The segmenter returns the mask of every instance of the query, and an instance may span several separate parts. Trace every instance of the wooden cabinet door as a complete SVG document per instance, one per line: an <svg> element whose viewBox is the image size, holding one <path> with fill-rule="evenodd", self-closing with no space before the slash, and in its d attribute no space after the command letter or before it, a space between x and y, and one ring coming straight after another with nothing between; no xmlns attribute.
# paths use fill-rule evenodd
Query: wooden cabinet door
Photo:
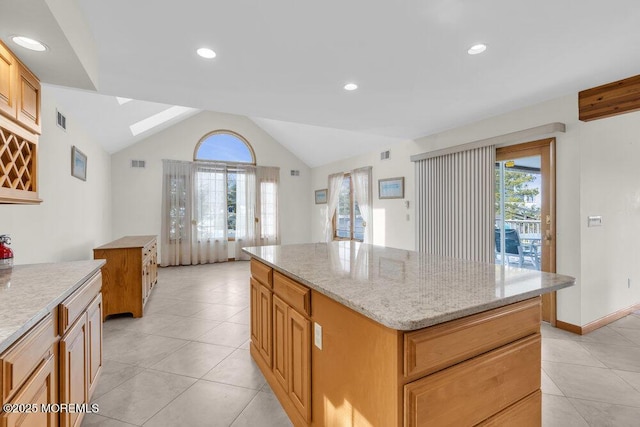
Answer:
<svg viewBox="0 0 640 427"><path fill-rule="evenodd" d="M18 63L18 72L17 111L17 120L24 126L37 134L41 134L41 120L40 113L41 91L40 81L25 67Z"/></svg>
<svg viewBox="0 0 640 427"><path fill-rule="evenodd" d="M87 365L88 373L88 391L87 402L89 402L97 384L97 380L102 366L102 296L101 292L88 307L87 312L88 350L87 348L88 356Z"/></svg>
<svg viewBox="0 0 640 427"><path fill-rule="evenodd" d="M251 328L250 329L251 340L256 347L259 347L259 326L260 322L259 307L259 286L257 282L252 278L250 280L250 317L251 315L250 324Z"/></svg>
<svg viewBox="0 0 640 427"><path fill-rule="evenodd" d="M86 313L80 316L78 320L74 325L60 341L60 403L66 403L81 404L88 403L87 374L87 341L88 335ZM76 413L68 413L62 412L60 416L61 427L76 427L80 426L82 419L82 414Z"/></svg>
<svg viewBox="0 0 640 427"><path fill-rule="evenodd" d="M19 393L11 400L10 404L16 404L37 405L39 411L28 413L22 413L16 412L6 413L2 412L0 416L0 425L3 427L58 427L58 413L52 411L48 412L41 411L42 405L53 404L57 403L57 398L55 376L56 366L53 353L49 358L44 361L29 380L25 384Z"/></svg>
<svg viewBox="0 0 640 427"><path fill-rule="evenodd" d="M0 43L0 113L10 118L15 119L17 114L16 109L16 77L17 73L16 68L17 63L15 58L9 50L5 46Z"/></svg>
<svg viewBox="0 0 640 427"><path fill-rule="evenodd" d="M270 368L272 367L272 294L271 290L260 284L259 289L259 335L258 339L259 347L259 351L265 361Z"/></svg>
<svg viewBox="0 0 640 427"><path fill-rule="evenodd" d="M286 303L281 300L277 295L273 295L273 372L277 380L287 393L288 391L288 365L287 360L288 352L287 343L288 345L287 334L287 317L289 308Z"/></svg>
<svg viewBox="0 0 640 427"><path fill-rule="evenodd" d="M290 399L306 421L310 421L311 411L310 384L311 365L310 350L311 343L310 332L310 321L290 307L287 312L287 324L289 380L288 382Z"/></svg>

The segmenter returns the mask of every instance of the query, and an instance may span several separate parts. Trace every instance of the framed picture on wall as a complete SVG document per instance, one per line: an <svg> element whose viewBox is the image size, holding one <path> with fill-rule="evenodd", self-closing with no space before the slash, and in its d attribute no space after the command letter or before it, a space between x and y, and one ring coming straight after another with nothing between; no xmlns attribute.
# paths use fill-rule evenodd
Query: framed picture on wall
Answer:
<svg viewBox="0 0 640 427"><path fill-rule="evenodd" d="M84 181L86 181L87 171L87 156L74 146L73 145L71 155L71 174L75 177Z"/></svg>
<svg viewBox="0 0 640 427"><path fill-rule="evenodd" d="M398 178L378 179L379 193L379 199L389 199L404 198L404 177L396 177Z"/></svg>
<svg viewBox="0 0 640 427"><path fill-rule="evenodd" d="M326 204L327 202L327 197L328 189L321 189L319 190L315 190L315 204Z"/></svg>

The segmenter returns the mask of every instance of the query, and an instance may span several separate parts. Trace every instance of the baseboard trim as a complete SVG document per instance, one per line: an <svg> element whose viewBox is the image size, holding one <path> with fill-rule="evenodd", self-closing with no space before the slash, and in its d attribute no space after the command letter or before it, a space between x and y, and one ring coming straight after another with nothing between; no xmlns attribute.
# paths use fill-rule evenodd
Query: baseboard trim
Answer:
<svg viewBox="0 0 640 427"><path fill-rule="evenodd" d="M556 328L564 330L575 334L582 335L582 328L579 326L569 323L558 320L556 322Z"/></svg>
<svg viewBox="0 0 640 427"><path fill-rule="evenodd" d="M584 335L616 321L636 311L640 310L640 303L638 303L626 308L619 310L587 324L583 326L579 326L569 323L557 320L556 325L557 328L581 335Z"/></svg>

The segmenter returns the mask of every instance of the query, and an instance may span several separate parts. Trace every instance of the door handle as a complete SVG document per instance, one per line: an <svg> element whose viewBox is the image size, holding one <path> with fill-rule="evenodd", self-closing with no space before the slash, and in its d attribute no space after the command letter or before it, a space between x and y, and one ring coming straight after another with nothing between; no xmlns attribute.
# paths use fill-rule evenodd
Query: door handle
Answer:
<svg viewBox="0 0 640 427"><path fill-rule="evenodd" d="M553 239L552 235L550 230L546 230L544 239L547 245L550 245L550 243Z"/></svg>

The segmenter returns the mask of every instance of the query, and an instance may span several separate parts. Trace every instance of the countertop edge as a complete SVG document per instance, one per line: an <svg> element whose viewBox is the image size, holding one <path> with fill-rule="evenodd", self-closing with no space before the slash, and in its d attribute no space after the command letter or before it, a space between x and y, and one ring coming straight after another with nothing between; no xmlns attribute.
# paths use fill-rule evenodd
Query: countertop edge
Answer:
<svg viewBox="0 0 640 427"><path fill-rule="evenodd" d="M106 262L105 260L95 260L97 263L96 267L88 274L84 276L81 280L68 288L61 294L55 298L48 304L40 310L20 328L15 332L0 342L0 353L2 353L8 349L20 339L21 337L42 320L58 305L85 283L92 277L97 274Z"/></svg>
<svg viewBox="0 0 640 427"><path fill-rule="evenodd" d="M289 271L268 261L253 253L246 251L243 247L242 251L248 255L271 267L275 270L307 286L311 289L324 295L366 317L381 324L382 325L391 329L408 332L439 324L511 304L515 303L572 286L577 282L575 278L564 283L553 285L543 289L527 292L478 305L464 308L453 312L420 320L405 322L399 322L393 319L388 319L371 312L336 294L304 279Z"/></svg>

